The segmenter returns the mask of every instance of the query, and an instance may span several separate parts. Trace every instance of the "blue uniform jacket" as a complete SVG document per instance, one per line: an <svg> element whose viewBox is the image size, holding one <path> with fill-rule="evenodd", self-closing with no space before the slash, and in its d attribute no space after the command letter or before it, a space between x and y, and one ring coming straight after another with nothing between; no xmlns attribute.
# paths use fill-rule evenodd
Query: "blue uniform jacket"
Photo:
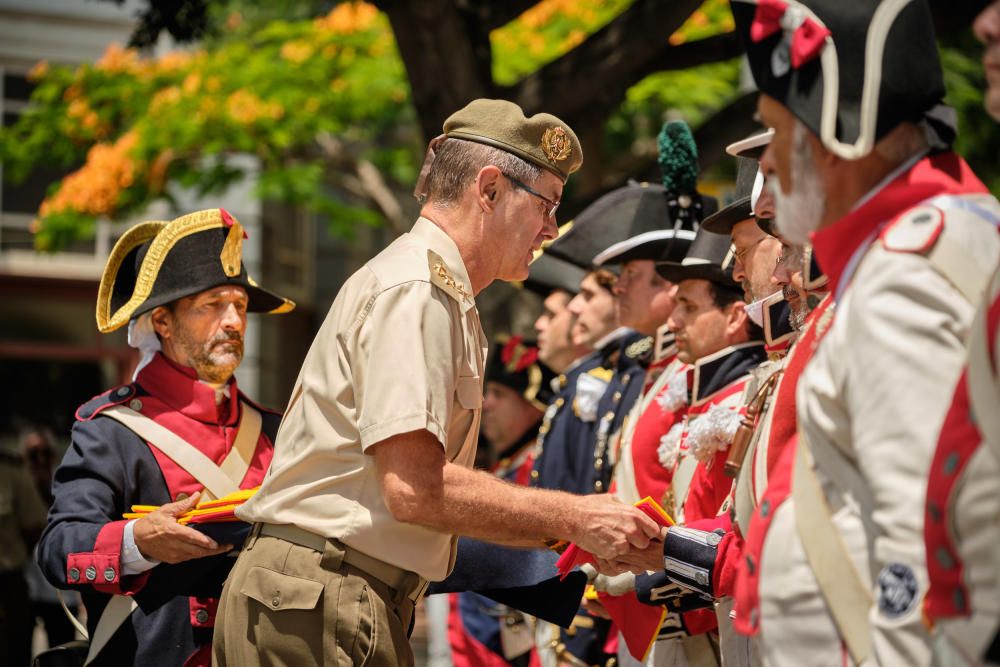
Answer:
<svg viewBox="0 0 1000 667"><path fill-rule="evenodd" d="M207 599L218 597L235 557L224 555L171 565L163 563L144 574L123 577L119 574L121 535L125 523L121 517L133 504L161 505L172 501L164 473L148 443L118 422L100 413L110 405L138 401L156 402L150 394L163 391L165 387L149 387L150 382L122 386L93 399L79 408L70 446L55 474L53 487L54 501L38 550L38 562L46 578L59 589L78 588L88 613L88 630L92 634L112 594L131 594L139 606L110 639L93 665L181 665L200 648L210 644L215 605ZM272 447L281 416L261 409L263 423L257 452ZM175 378L183 386L186 377ZM166 362L159 356L156 363Z"/></svg>

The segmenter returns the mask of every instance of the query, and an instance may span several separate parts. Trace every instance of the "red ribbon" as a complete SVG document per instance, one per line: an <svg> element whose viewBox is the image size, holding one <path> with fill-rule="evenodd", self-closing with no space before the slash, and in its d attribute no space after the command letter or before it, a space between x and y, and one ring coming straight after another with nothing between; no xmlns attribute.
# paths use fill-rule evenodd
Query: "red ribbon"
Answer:
<svg viewBox="0 0 1000 667"><path fill-rule="evenodd" d="M791 49L791 64L795 69L819 55L825 43L826 38L831 35L830 30L818 24L810 18L806 18L804 22L796 29L793 35Z"/></svg>
<svg viewBox="0 0 1000 667"><path fill-rule="evenodd" d="M811 18L807 18L795 30L792 35L790 54L792 67L796 69L817 56L823 48L826 38L832 34L828 29ZM755 16L750 28L750 37L753 42L759 42L773 35L782 29L781 20L788 8L788 3L784 0L758 0Z"/></svg>
<svg viewBox="0 0 1000 667"><path fill-rule="evenodd" d="M220 215L224 224L225 228L231 228L236 221L229 212L222 208L219 208ZM243 234L243 238L248 240L248 235L244 227Z"/></svg>
<svg viewBox="0 0 1000 667"><path fill-rule="evenodd" d="M755 15L750 28L750 37L753 42L759 42L781 30L781 25L780 21L788 7L788 3L783 0L758 0Z"/></svg>

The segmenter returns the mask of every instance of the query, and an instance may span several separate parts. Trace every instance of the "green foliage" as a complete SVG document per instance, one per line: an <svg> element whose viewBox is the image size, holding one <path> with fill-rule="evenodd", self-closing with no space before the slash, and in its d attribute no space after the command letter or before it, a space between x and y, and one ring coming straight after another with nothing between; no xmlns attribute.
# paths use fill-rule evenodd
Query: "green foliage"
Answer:
<svg viewBox="0 0 1000 667"><path fill-rule="evenodd" d="M1000 130L996 121L986 113L983 106L986 83L981 58L982 48L968 32L959 38L955 46L944 47L939 50L947 92L946 102L957 110L959 121L959 131L955 146L958 153L962 155L993 194L1000 196L1000 162L996 159L1000 152Z"/></svg>
<svg viewBox="0 0 1000 667"><path fill-rule="evenodd" d="M96 216L122 217L143 209L152 199L168 195L171 182L191 187L204 194L217 193L246 174L226 160L233 153L248 153L258 158L261 169L257 195L302 204L318 212L351 218L331 221L334 227L379 219L372 211L361 217L352 208L336 202L327 185L338 180L346 156L325 154L316 138L335 135L352 159L366 158L400 178L413 176L419 144L404 71L386 17L367 4L344 4L319 20L273 20L260 27L230 16L224 34L211 41L210 48L143 61L132 51L113 47L96 63L73 68L41 66L34 74L39 82L28 110L15 125L0 132L0 156L8 179L22 179L37 165L52 163L62 166L84 165L51 191L40 212L36 245L41 248L57 248L71 238L74 226L83 235L91 234Z"/></svg>

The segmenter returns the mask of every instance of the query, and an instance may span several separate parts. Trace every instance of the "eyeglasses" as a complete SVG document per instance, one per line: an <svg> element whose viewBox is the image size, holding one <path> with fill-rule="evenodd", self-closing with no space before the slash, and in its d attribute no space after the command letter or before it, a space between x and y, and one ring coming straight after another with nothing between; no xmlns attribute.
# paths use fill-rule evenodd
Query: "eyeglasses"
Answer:
<svg viewBox="0 0 1000 667"><path fill-rule="evenodd" d="M762 236L741 251L735 251L735 246L734 249L733 257L742 264L745 263L744 260L749 251L769 237L765 233Z"/></svg>
<svg viewBox="0 0 1000 667"><path fill-rule="evenodd" d="M521 189L538 198L544 202L544 211L546 216L553 219L561 201L557 200L552 200L538 192L522 182L510 176L505 173L501 172L514 186Z"/></svg>

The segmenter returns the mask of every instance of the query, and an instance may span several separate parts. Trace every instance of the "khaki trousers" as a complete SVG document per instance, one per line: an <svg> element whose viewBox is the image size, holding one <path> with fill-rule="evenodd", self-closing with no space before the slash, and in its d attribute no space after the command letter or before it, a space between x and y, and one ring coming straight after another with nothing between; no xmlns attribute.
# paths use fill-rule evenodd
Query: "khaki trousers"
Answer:
<svg viewBox="0 0 1000 667"><path fill-rule="evenodd" d="M407 637L415 605L406 597L407 591L395 591L376 578L343 562L343 551L329 541L322 552L270 536L250 536L226 582L217 615L213 647L213 664L220 667L284 666L413 665L414 659Z"/></svg>

